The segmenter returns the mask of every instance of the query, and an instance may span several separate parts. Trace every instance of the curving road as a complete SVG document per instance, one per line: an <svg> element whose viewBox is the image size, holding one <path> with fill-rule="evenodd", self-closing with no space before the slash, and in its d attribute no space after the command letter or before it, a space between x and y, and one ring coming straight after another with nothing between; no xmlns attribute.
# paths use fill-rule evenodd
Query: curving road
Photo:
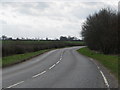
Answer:
<svg viewBox="0 0 120 90"><path fill-rule="evenodd" d="M100 70L98 66L88 58L75 51L80 48L82 47L72 47L70 48L65 48L61 49L53 50L42 55L36 57L30 60L14 66L8 68L4 68L3 71L2 76L3 74L3 88L108 88L107 84L109 85L104 75Z"/></svg>

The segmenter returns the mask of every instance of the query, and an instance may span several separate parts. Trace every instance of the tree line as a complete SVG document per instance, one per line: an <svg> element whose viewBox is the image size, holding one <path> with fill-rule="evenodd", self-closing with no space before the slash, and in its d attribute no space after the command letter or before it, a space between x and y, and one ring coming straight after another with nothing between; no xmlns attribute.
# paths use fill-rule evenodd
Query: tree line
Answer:
<svg viewBox="0 0 120 90"><path fill-rule="evenodd" d="M58 39L52 39L52 40L48 38L44 39L40 39L36 38L32 39L26 38L27 39L23 38L18 38L14 39L11 37L10 37L3 35L1 39L2 41L2 55L3 57L17 54L22 54L26 53L33 52L46 49L51 49L60 48L74 46L81 46L85 44L79 39L71 36L65 37L67 36L62 36Z"/></svg>
<svg viewBox="0 0 120 90"><path fill-rule="evenodd" d="M35 40L45 41L43 40L48 41L83 41L77 38L78 37L66 36L60 36L59 39L53 39L45 38L47 39L34 38L33 39L27 38L18 38L14 39L11 37L7 37L6 35L2 35L2 37L0 39L3 40L16 40L14 41L19 40L25 41L23 40L30 40L28 41L32 40L30 41Z"/></svg>
<svg viewBox="0 0 120 90"><path fill-rule="evenodd" d="M89 15L84 23L83 22L82 29L82 33L81 33L86 45L92 50L95 50L101 52L105 54L116 54L120 53L119 46L119 41L120 35L119 37L120 27L119 29L118 24L120 21L118 19L120 16L120 14L116 12L118 11L112 10L109 8L105 8L98 11L100 12L97 13L92 14L94 15Z"/></svg>

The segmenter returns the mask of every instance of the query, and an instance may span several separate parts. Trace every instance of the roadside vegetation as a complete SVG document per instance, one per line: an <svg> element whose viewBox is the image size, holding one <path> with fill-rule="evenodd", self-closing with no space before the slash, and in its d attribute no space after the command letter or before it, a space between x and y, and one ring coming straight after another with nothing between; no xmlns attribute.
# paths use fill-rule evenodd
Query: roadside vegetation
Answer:
<svg viewBox="0 0 120 90"><path fill-rule="evenodd" d="M11 56L7 56L2 58L2 67L4 67L8 66L22 62L27 60L31 58L44 53L48 51L49 51L49 49L47 50L42 50L34 52L22 54L13 55Z"/></svg>
<svg viewBox="0 0 120 90"><path fill-rule="evenodd" d="M84 45L83 41L79 40L75 40L75 38L73 37L65 37L61 36L59 40L48 40L48 38L45 39L47 40L39 40L35 39L37 40L20 39L16 38L18 39L7 38L6 36L3 36L2 39L2 65L3 67L11 65L22 62L31 58L35 56L43 53L52 49L62 48L65 47L78 46L82 46Z"/></svg>
<svg viewBox="0 0 120 90"><path fill-rule="evenodd" d="M43 41L34 40L36 41L29 40L31 41L27 40L23 41L24 40L13 40L15 41L11 40L4 40L2 43L2 55L3 57L17 54L22 54L32 52L34 52L47 49L61 48L65 47L76 46L80 46L85 44L81 41L53 41L49 40L51 41L45 41L47 40Z"/></svg>
<svg viewBox="0 0 120 90"><path fill-rule="evenodd" d="M101 9L98 13L94 13L93 15L88 16L88 17L84 23L82 27L82 36L84 40L86 45L92 50L95 50L101 52L105 54L116 54L120 53L120 51L118 47L119 47L118 43L118 41L119 43L118 38L120 38L120 35L118 35L120 30L119 28L118 30L118 16L119 16L117 12L110 9Z"/></svg>
<svg viewBox="0 0 120 90"><path fill-rule="evenodd" d="M116 11L109 8L105 8L100 10L99 11L99 12L93 14L88 16L85 22L83 23L82 30L81 35L82 33L83 41L84 41L87 48L83 48L79 50L78 51L84 55L88 56L97 60L103 64L106 67L113 73L117 76L120 81L120 69L118 67L120 66L119 62L120 48L119 42L120 34L119 36L120 31L120 27L119 27L118 23L120 23L119 16L120 18L120 14Z"/></svg>
<svg viewBox="0 0 120 90"><path fill-rule="evenodd" d="M114 55L106 55L95 51L88 49L90 48L84 47L86 48L82 48L78 50L78 52L84 55L92 58L98 61L102 64L107 68L111 71L110 72L116 75L117 78L118 76L118 56Z"/></svg>

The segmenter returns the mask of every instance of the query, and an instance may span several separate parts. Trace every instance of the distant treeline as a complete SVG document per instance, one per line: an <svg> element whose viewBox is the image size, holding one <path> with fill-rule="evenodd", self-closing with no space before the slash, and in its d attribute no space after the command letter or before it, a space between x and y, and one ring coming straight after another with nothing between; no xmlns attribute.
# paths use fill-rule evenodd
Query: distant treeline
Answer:
<svg viewBox="0 0 120 90"><path fill-rule="evenodd" d="M120 21L118 18L120 18L120 14L115 11L112 10L107 8L108 9L104 8L106 9L101 9L98 13L94 13L94 14L89 16L84 23L82 27L82 35L86 45L91 49L94 50L101 52L105 54L116 54L120 53L119 46L119 40L118 40L120 37L119 32L120 34L120 26L119 28L118 24Z"/></svg>
<svg viewBox="0 0 120 90"><path fill-rule="evenodd" d="M60 38L58 39L53 39L45 38L47 39L34 38L33 39L27 38L18 38L14 39L11 37L7 37L6 35L2 35L2 37L0 37L1 40L10 40L17 41L15 40L19 41L17 40L22 41L27 41L25 40L29 41L27 40L31 41L29 40L34 41L38 40L43 41L83 41L77 38L78 37L66 36L60 36Z"/></svg>
<svg viewBox="0 0 120 90"><path fill-rule="evenodd" d="M47 41L43 40L45 41L35 40L24 40L26 41L22 40L3 40L2 45L2 56L5 57L3 56L8 56L18 54L22 54L30 52L33 52L46 49L60 48L70 46L80 46L85 44L81 41L54 41L56 40L52 41L49 41L45 40Z"/></svg>

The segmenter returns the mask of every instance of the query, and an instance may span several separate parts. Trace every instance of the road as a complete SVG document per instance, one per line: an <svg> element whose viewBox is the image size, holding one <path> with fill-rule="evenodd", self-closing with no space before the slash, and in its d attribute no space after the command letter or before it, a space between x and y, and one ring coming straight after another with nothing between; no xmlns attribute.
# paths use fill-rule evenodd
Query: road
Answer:
<svg viewBox="0 0 120 90"><path fill-rule="evenodd" d="M105 76L103 72L102 74L98 66L88 58L75 51L80 48L82 47L72 47L70 48L56 49L36 57L32 59L17 65L16 65L6 68L3 69L3 74L2 72L3 78L3 88L106 88L108 87L107 84L109 85L106 79L106 81L105 82L106 77Z"/></svg>

